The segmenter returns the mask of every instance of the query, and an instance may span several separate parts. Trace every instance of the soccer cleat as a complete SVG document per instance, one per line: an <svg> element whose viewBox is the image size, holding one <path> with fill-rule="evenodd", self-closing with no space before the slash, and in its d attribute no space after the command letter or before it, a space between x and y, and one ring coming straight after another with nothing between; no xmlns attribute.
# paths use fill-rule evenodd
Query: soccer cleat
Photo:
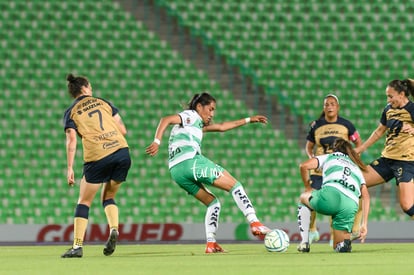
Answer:
<svg viewBox="0 0 414 275"><path fill-rule="evenodd" d="M79 248L72 248L68 249L65 253L61 255L61 258L79 258L83 256L83 251L82 247L77 247Z"/></svg>
<svg viewBox="0 0 414 275"><path fill-rule="evenodd" d="M215 242L207 242L207 244L206 248L205 253L225 253L226 251Z"/></svg>
<svg viewBox="0 0 414 275"><path fill-rule="evenodd" d="M335 249L336 252L343 253L350 252L352 251L351 240L347 239L346 239L342 242L338 243Z"/></svg>
<svg viewBox="0 0 414 275"><path fill-rule="evenodd" d="M112 229L111 231L108 239L103 250L103 254L106 256L108 256L112 255L115 250L116 246L116 244L119 234L117 230L116 229Z"/></svg>
<svg viewBox="0 0 414 275"><path fill-rule="evenodd" d="M258 237L259 239L264 240L265 235L271 231L268 227L264 226L261 222L257 221L258 222L252 222L250 225L251 231L253 235Z"/></svg>
<svg viewBox="0 0 414 275"><path fill-rule="evenodd" d="M350 238L351 241L353 241L360 238L360 236L361 236L359 231L355 231L357 232L352 232Z"/></svg>
<svg viewBox="0 0 414 275"><path fill-rule="evenodd" d="M319 241L320 237L320 235L318 231L309 231L309 244L313 244L311 243Z"/></svg>
<svg viewBox="0 0 414 275"><path fill-rule="evenodd" d="M300 243L297 248L297 249L299 252L308 253L310 252L310 244L306 242L304 243Z"/></svg>

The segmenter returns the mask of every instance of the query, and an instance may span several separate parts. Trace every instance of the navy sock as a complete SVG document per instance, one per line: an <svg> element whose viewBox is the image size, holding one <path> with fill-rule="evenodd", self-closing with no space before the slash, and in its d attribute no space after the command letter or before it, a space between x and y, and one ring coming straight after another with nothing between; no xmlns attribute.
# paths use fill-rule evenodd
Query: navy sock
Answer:
<svg viewBox="0 0 414 275"><path fill-rule="evenodd" d="M414 205L409 209L404 211L405 213L411 217L413 217L414 215Z"/></svg>
<svg viewBox="0 0 414 275"><path fill-rule="evenodd" d="M75 211L75 217L79 217L83 218L88 219L89 209L89 207L83 204L78 204Z"/></svg>

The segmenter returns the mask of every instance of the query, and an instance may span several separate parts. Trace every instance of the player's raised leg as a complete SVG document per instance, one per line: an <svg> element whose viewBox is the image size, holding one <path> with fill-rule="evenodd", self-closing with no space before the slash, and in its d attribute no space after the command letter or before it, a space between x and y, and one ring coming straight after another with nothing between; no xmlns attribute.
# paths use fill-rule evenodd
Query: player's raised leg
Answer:
<svg viewBox="0 0 414 275"><path fill-rule="evenodd" d="M238 207L246 218L250 225L251 230L252 234L263 240L266 233L271 231L269 228L262 224L256 215L256 212L252 202L251 202L241 183L234 178L228 171L224 170L221 176L217 178L214 182L214 186L227 191L231 193L234 200Z"/></svg>

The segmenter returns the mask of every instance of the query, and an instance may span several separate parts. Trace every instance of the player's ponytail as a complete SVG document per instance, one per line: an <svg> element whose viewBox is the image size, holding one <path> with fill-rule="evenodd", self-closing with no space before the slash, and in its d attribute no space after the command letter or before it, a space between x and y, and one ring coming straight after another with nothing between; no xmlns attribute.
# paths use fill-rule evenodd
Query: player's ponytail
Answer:
<svg viewBox="0 0 414 275"><path fill-rule="evenodd" d="M407 85L409 94L414 98L414 79L407 79L406 82L407 80Z"/></svg>
<svg viewBox="0 0 414 275"><path fill-rule="evenodd" d="M354 163L363 171L366 171L366 166L362 161L358 153L356 153L351 144L351 143L342 138L338 138L334 141L333 146L333 151L336 152L340 152L349 156Z"/></svg>

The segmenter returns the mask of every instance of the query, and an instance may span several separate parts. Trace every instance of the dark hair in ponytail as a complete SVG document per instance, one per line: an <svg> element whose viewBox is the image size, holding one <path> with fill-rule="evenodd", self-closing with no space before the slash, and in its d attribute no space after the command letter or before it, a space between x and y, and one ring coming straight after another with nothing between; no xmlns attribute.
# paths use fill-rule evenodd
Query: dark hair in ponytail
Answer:
<svg viewBox="0 0 414 275"><path fill-rule="evenodd" d="M411 96L410 95L414 97L414 80L412 79L407 79L403 80L393 80L390 82L389 82L388 86L400 93L403 92L406 96L407 97Z"/></svg>
<svg viewBox="0 0 414 275"><path fill-rule="evenodd" d="M188 109L192 110L196 110L196 107L199 102L202 106L204 106L208 105L212 102L216 102L215 98L208 93L205 92L200 94L195 94L192 99L188 104Z"/></svg>
<svg viewBox="0 0 414 275"><path fill-rule="evenodd" d="M414 79L406 79L407 83L408 90L412 97L413 96L414 98Z"/></svg>
<svg viewBox="0 0 414 275"><path fill-rule="evenodd" d="M86 86L85 87L89 85L89 82L87 78L82 76L75 77L73 74L68 74L66 80L67 78L68 84L68 90L70 94L73 98L75 98L81 94L82 86Z"/></svg>
<svg viewBox="0 0 414 275"><path fill-rule="evenodd" d="M351 144L351 143L346 140L342 138L336 138L333 144L333 151L336 152L340 152L349 156L354 163L363 171L366 171L366 166L362 161L358 153L356 153Z"/></svg>

